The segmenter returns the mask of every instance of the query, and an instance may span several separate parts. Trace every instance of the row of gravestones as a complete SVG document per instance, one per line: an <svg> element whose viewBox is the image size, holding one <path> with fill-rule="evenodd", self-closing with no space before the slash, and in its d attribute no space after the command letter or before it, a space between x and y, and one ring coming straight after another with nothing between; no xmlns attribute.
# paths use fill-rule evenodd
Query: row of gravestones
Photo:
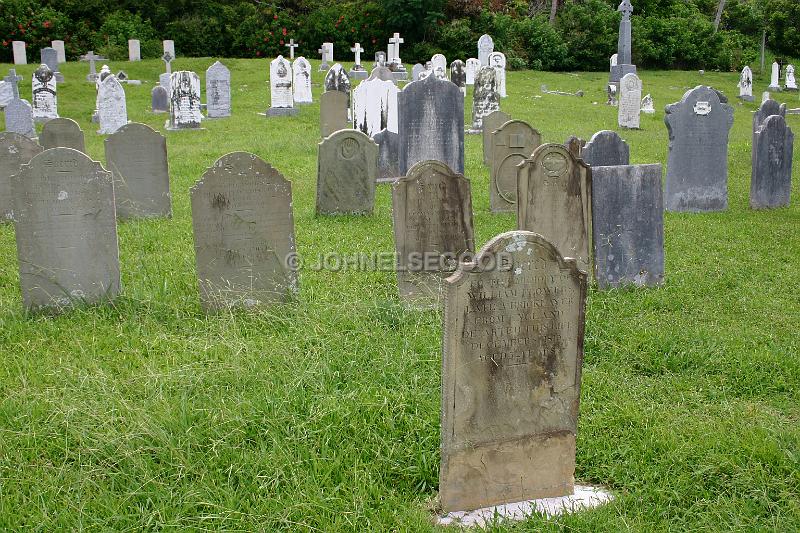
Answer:
<svg viewBox="0 0 800 533"><path fill-rule="evenodd" d="M19 65L27 64L26 48L27 46L25 41L12 41L12 45L14 64ZM65 44L63 40L53 40L50 47L42 50L55 50L58 63L66 63ZM136 39L128 39L129 55L129 61L141 61L140 44L140 40ZM175 49L173 40L163 40L163 52L170 52L173 58L175 56Z"/></svg>

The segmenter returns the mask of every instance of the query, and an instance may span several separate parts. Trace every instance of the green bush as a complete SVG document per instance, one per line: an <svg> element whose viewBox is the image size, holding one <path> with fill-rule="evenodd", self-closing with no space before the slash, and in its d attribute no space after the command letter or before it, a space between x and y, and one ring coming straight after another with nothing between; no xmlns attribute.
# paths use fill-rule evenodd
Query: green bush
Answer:
<svg viewBox="0 0 800 533"><path fill-rule="evenodd" d="M139 39L142 57L147 58L160 57L162 48L156 32L149 21L143 21L140 15L124 11L116 11L108 16L95 37L94 47L111 60L126 60L128 56L128 39Z"/></svg>

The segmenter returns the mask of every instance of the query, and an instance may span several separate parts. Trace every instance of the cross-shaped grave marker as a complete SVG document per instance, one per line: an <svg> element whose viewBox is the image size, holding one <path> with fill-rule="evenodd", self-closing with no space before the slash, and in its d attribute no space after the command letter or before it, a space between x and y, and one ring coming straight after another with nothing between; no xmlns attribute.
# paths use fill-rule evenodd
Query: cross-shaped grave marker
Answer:
<svg viewBox="0 0 800 533"><path fill-rule="evenodd" d="M391 63L402 64L399 55L399 45L404 43L404 39L400 37L399 33L394 33L393 37L389 41L393 46L391 55L395 57L389 57L388 60Z"/></svg>
<svg viewBox="0 0 800 533"><path fill-rule="evenodd" d="M365 51L360 45L358 42L349 50L355 54L355 68L357 69L361 68L361 53Z"/></svg>
<svg viewBox="0 0 800 533"><path fill-rule="evenodd" d="M288 47L290 50L290 59L294 61L295 47L296 49L299 45L295 43L293 38L291 39L290 39L289 43L284 46Z"/></svg>
<svg viewBox="0 0 800 533"><path fill-rule="evenodd" d="M96 70L95 61L107 59L103 57L95 54L94 55L94 51L90 51L82 57L81 55L80 61L88 61L90 70L86 77L87 81L91 82L95 82L97 78L97 74Z"/></svg>

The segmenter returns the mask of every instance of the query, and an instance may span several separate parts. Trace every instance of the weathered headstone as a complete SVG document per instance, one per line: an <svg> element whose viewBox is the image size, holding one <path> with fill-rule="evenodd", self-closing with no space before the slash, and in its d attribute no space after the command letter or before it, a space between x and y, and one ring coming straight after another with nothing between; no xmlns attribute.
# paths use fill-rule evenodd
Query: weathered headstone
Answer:
<svg viewBox="0 0 800 533"><path fill-rule="evenodd" d="M39 142L44 149L57 148L57 147L72 148L86 154L84 133L76 121L63 117L50 120L44 124L39 140Z"/></svg>
<svg viewBox="0 0 800 533"><path fill-rule="evenodd" d="M485 165L490 166L492 153L491 144L491 134L501 126L512 119L510 115L498 109L485 116L482 120L482 124L483 128L482 133L483 155L483 161Z"/></svg>
<svg viewBox="0 0 800 533"><path fill-rule="evenodd" d="M641 113L650 114L655 114L655 110L653 100L649 93L643 97L641 103Z"/></svg>
<svg viewBox="0 0 800 533"><path fill-rule="evenodd" d="M466 74L464 68L464 63L460 60L456 60L451 63L450 68L450 81L456 85L461 91L464 96L466 95Z"/></svg>
<svg viewBox="0 0 800 533"><path fill-rule="evenodd" d="M386 52L380 51L380 50L375 52L374 59L374 63L373 68L380 66L385 66L387 62L387 56Z"/></svg>
<svg viewBox="0 0 800 533"><path fill-rule="evenodd" d="M489 63L491 67L495 69L496 89L501 98L507 97L506 86L506 56L501 52L493 52L489 58Z"/></svg>
<svg viewBox="0 0 800 533"><path fill-rule="evenodd" d="M208 118L223 118L231 116L231 76L230 71L225 65L217 61L206 70L206 98L207 102L206 111Z"/></svg>
<svg viewBox="0 0 800 533"><path fill-rule="evenodd" d="M787 106L776 101L770 98L766 98L762 103L754 114L752 124L752 133L753 145L755 145L755 134L761 127L766 119L770 116L779 115L785 118L786 116Z"/></svg>
<svg viewBox="0 0 800 533"><path fill-rule="evenodd" d="M591 187L591 170L581 159L577 159L565 146L558 144L543 144L534 151L532 156L519 164L518 181L517 224L518 229L536 232L551 242L564 256L577 259L579 268L590 272Z"/></svg>
<svg viewBox="0 0 800 533"><path fill-rule="evenodd" d="M466 81L466 85L474 85L475 78L477 73L481 66L480 60L473 58L469 58L466 62L465 71Z"/></svg>
<svg viewBox="0 0 800 533"><path fill-rule="evenodd" d="M13 132L0 132L0 223L12 220L14 208L14 201L11 178L20 172L22 164L28 164L32 158L43 150L41 146L27 137Z"/></svg>
<svg viewBox="0 0 800 533"><path fill-rule="evenodd" d="M405 176L397 180L392 187L393 220L395 247L397 258L397 275L400 297L407 303L418 307L439 306L443 279L456 270L460 259L474 252L474 239L470 182L462 175L454 172L446 165L437 161L423 161L414 165Z"/></svg>
<svg viewBox="0 0 800 533"><path fill-rule="evenodd" d="M607 100L606 105L614 107L618 106L618 97L617 99L618 92L617 85L613 84L607 84Z"/></svg>
<svg viewBox="0 0 800 533"><path fill-rule="evenodd" d="M171 74L170 83L170 117L165 126L167 130L200 129L203 118L200 107L201 100L200 89L200 81L198 75L191 71L178 71Z"/></svg>
<svg viewBox="0 0 800 533"><path fill-rule="evenodd" d="M232 152L218 159L190 190L197 270L202 306L207 312L232 308L257 308L290 301L298 292L298 275L292 260L296 253L292 207L291 183L274 168L253 154L244 152Z"/></svg>
<svg viewBox="0 0 800 533"><path fill-rule="evenodd" d="M538 146L542 143L541 134L524 121L518 120L509 120L490 133L490 147L491 151L490 166L490 208L494 212L516 211L517 193L517 175L518 165L530 157Z"/></svg>
<svg viewBox="0 0 800 533"><path fill-rule="evenodd" d="M423 80L409 83L398 96L399 112L398 131L400 135L399 154L399 168L401 175L405 175L412 166L420 161L433 160L442 162L459 174L464 173L464 99L459 89L451 82L431 76Z"/></svg>
<svg viewBox="0 0 800 533"><path fill-rule="evenodd" d="M128 42L129 62L134 62L141 61L140 41L136 39L129 39Z"/></svg>
<svg viewBox="0 0 800 533"><path fill-rule="evenodd" d="M785 82L784 89L788 91L798 91L798 88L795 76L795 68L791 63L786 67L785 76Z"/></svg>
<svg viewBox="0 0 800 533"><path fill-rule="evenodd" d="M591 167L604 166L614 166L629 165L630 155L629 145L615 132L608 130L603 130L594 134L590 140L581 150L581 156L585 163Z"/></svg>
<svg viewBox="0 0 800 533"><path fill-rule="evenodd" d="M57 97L56 80L54 74L46 65L42 64L34 73L32 77L33 117L36 122L45 122L50 119L58 117L57 106Z"/></svg>
<svg viewBox="0 0 800 533"><path fill-rule="evenodd" d="M12 41L13 56L14 64L17 65L23 65L27 64L26 49L26 45L25 41Z"/></svg>
<svg viewBox="0 0 800 533"><path fill-rule="evenodd" d="M620 92L618 110L618 125L623 128L634 129L639 129L640 125L640 119L642 92L642 83L638 76L634 73L627 73L620 81Z"/></svg>
<svg viewBox="0 0 800 533"><path fill-rule="evenodd" d="M665 187L665 208L670 211L690 211L694 212L723 210L727 208L727 173L728 136L733 123L733 109L722 94L708 86L698 86L683 95L681 101L667 106L665 110L665 122L667 126L669 139L669 149Z"/></svg>
<svg viewBox="0 0 800 533"><path fill-rule="evenodd" d="M630 18L633 12L633 8L629 0L622 0L617 10L622 14L619 27L617 61L611 68L609 83L617 85L622 78L629 73L636 73L636 66L632 64L631 22Z"/></svg>
<svg viewBox="0 0 800 533"><path fill-rule="evenodd" d="M660 164L644 165L599 166L592 168L592 220L595 274L600 289L627 285L644 286L653 286L661 284L664 278L664 238L662 180L662 169Z"/></svg>
<svg viewBox="0 0 800 533"><path fill-rule="evenodd" d="M151 111L154 113L162 113L169 112L169 97L167 89L158 84L151 90Z"/></svg>
<svg viewBox="0 0 800 533"><path fill-rule="evenodd" d="M393 182L401 175L399 169L399 134L385 129L373 135L374 142L378 144L379 149L378 156L378 164L377 183L383 183Z"/></svg>
<svg viewBox="0 0 800 533"><path fill-rule="evenodd" d="M495 69L491 67L487 66L481 68L476 75L473 92L472 127L466 133L477 134L483 132L483 118L500 109L500 96L497 90Z"/></svg>
<svg viewBox="0 0 800 533"><path fill-rule="evenodd" d="M294 60L292 65L293 77L294 103L299 104L305 104L312 103L313 99L311 85L311 64L302 56Z"/></svg>
<svg viewBox="0 0 800 533"><path fill-rule="evenodd" d="M738 98L749 102L753 102L753 76L752 71L749 66L745 66L742 71L740 77L738 84L739 92Z"/></svg>
<svg viewBox="0 0 800 533"><path fill-rule="evenodd" d="M45 47L40 50L40 55L41 63L45 65L50 69L58 83L64 82L64 76L59 72L58 51L51 47Z"/></svg>
<svg viewBox="0 0 800 533"><path fill-rule="evenodd" d="M781 92L780 81L780 66L777 62L773 62L771 70L771 80L768 89L770 91Z"/></svg>
<svg viewBox="0 0 800 533"><path fill-rule="evenodd" d="M575 158L582 158L582 151L585 144L586 144L584 140L576 136L572 135L565 141L564 146Z"/></svg>
<svg viewBox="0 0 800 533"><path fill-rule="evenodd" d="M342 65L337 63L327 71L324 80L324 85L325 91L331 91L335 90L345 93L347 96L347 101L348 109L350 106L351 82L345 70Z"/></svg>
<svg viewBox="0 0 800 533"><path fill-rule="evenodd" d="M377 170L378 146L364 133L354 130L341 130L325 138L319 145L316 205L316 214L321 215L350 214L369 214L373 211Z"/></svg>
<svg viewBox="0 0 800 533"><path fill-rule="evenodd" d="M501 234L489 241L471 263L462 263L456 273L446 280L443 325L441 439L441 460L438 497L444 512L473 509L539 498L573 494L577 431L583 355L587 274L579 269L574 259L565 259L558 248L539 235L522 230Z"/></svg>
<svg viewBox="0 0 800 533"><path fill-rule="evenodd" d="M344 129L349 129L353 126L348 117L348 95L340 91L332 90L334 91L325 91L320 98L320 131L322 138L327 137L337 131Z"/></svg>
<svg viewBox="0 0 800 533"><path fill-rule="evenodd" d="M57 60L59 64L66 63L65 42L62 40L51 40L51 47L56 50L57 54Z"/></svg>
<svg viewBox="0 0 800 533"><path fill-rule="evenodd" d="M780 115L771 115L766 118L754 134L750 196L750 207L756 209L765 208L788 207L790 202L791 182L794 134L786 123L785 118Z"/></svg>
<svg viewBox="0 0 800 533"><path fill-rule="evenodd" d="M490 66L489 60L489 56L494 50L494 42L490 35L484 34L479 38L477 46L478 48L478 59L482 67L485 66Z"/></svg>
<svg viewBox="0 0 800 533"><path fill-rule="evenodd" d="M365 79L368 75L368 71L362 66L361 61L361 55L364 51L364 50L359 43L355 43L353 47L349 50L354 53L354 65L349 72L349 76L354 79Z"/></svg>
<svg viewBox="0 0 800 533"><path fill-rule="evenodd" d="M16 69L9 69L9 74L2 79L8 86L11 90L11 99L20 97L18 85L19 82L23 81L23 77L16 74ZM4 104L8 106L8 103Z"/></svg>
<svg viewBox="0 0 800 533"><path fill-rule="evenodd" d="M97 103L98 119L100 128L97 133L106 135L114 133L128 122L126 100L124 89L115 76L109 75L101 84L97 96Z"/></svg>
<svg viewBox="0 0 800 533"><path fill-rule="evenodd" d="M270 91L271 105L264 115L269 116L294 116L300 111L294 107L292 75L291 64L280 55L270 63Z"/></svg>
<svg viewBox="0 0 800 533"><path fill-rule="evenodd" d="M15 97L13 91L13 86L4 80L0 82L0 109L5 108L11 100Z"/></svg>
<svg viewBox="0 0 800 533"><path fill-rule="evenodd" d="M360 83L353 92L353 110L354 128L365 133L371 137L383 129L388 129L394 132L398 132L398 89L393 81L386 81L371 76L366 80Z"/></svg>
<svg viewBox="0 0 800 533"><path fill-rule="evenodd" d="M175 49L174 40L164 40L162 44L163 44L163 51L166 55L168 52L173 59L177 57Z"/></svg>
<svg viewBox="0 0 800 533"><path fill-rule="evenodd" d="M13 132L22 135L31 139L36 139L37 135L34 122L32 106L26 99L14 98L9 103L4 110L5 120L5 128L7 132Z"/></svg>
<svg viewBox="0 0 800 533"><path fill-rule="evenodd" d="M105 140L105 154L107 165L113 176L117 217L122 220L151 217L171 217L171 200L166 141L165 137L148 126L140 123L130 123L123 126Z"/></svg>
<svg viewBox="0 0 800 533"><path fill-rule="evenodd" d="M12 180L15 201L14 217L21 291L25 308L29 310L52 308L59 310L77 303L93 303L113 299L120 290L120 274L112 178L110 172L105 171L100 163L91 160L87 155L70 148L53 148L36 155Z"/></svg>
<svg viewBox="0 0 800 533"><path fill-rule="evenodd" d="M431 67L435 74L438 68L443 72L447 72L447 61L445 56L440 53L436 53L431 58Z"/></svg>

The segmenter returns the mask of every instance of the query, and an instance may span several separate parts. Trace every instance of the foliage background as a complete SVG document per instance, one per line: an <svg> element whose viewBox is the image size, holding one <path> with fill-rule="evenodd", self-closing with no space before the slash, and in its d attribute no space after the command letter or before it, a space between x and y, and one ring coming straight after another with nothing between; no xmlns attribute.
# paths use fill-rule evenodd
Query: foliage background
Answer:
<svg viewBox="0 0 800 533"><path fill-rule="evenodd" d="M179 55L195 57L270 57L287 52L285 44L291 37L301 44L299 52L313 58L322 41L334 42L337 57L348 56L353 42L360 42L369 55L385 47L391 33L397 31L405 38L401 56L408 63L423 61L438 52L465 59L476 55L476 39L485 32L493 36L497 49L505 51L511 67L551 70L605 70L616 47L618 21L617 0L558 0L558 13L553 26L548 21L552 0L401 0L351 1L293 0L268 2L261 0L213 0L160 2L155 0L3 0L0 5L0 62L11 61L13 40L26 40L30 61L53 39L64 39L70 59L92 49L114 59L127 58L127 39L140 38L144 58L160 56L160 39L173 38ZM663 68L736 70L757 60L762 32L766 31L768 47L778 56L800 56L800 3L796 0L727 0L719 32L714 32L713 19L719 0L634 0L634 63L645 68Z"/></svg>

